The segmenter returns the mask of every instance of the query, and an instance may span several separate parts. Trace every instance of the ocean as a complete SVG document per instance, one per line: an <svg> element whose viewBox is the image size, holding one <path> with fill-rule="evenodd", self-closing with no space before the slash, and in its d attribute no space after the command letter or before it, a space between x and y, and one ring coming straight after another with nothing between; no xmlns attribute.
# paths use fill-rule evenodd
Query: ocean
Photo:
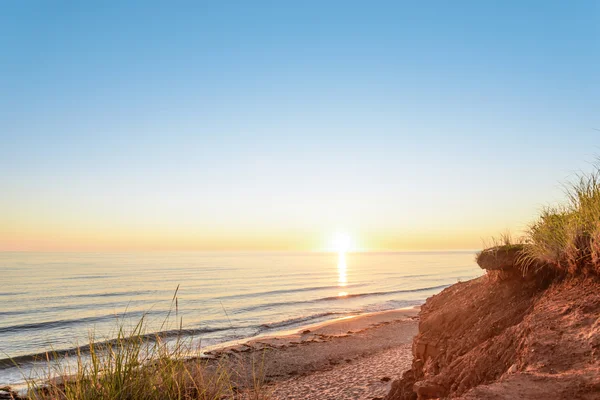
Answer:
<svg viewBox="0 0 600 400"><path fill-rule="evenodd" d="M139 253L54 253L0 252L0 385L22 382L33 360L50 351L60 352L87 344L92 331L97 341L115 337L118 324L133 324L144 316L148 332L162 332L165 336L180 331L201 342L201 346L211 346L234 340L299 328L305 325L356 314L421 305L426 298L461 280L468 280L481 275L483 271L475 264L473 251L439 252L351 253L347 254L323 253L244 253L157 252ZM14 367L13 359L21 364L20 370Z"/></svg>

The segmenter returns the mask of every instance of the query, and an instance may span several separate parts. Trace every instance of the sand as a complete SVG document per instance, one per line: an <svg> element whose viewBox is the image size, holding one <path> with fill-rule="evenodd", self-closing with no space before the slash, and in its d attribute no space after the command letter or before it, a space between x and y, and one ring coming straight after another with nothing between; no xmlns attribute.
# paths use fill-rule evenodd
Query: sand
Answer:
<svg viewBox="0 0 600 400"><path fill-rule="evenodd" d="M259 385L263 398L278 399L370 399L383 398L389 390L392 380L399 378L403 371L409 368L412 358L411 343L418 330L417 323L418 308L412 308L367 314L328 322L303 328L296 332L286 332L282 335L256 338L252 340L222 349L208 352L208 356L231 365L231 369L239 371L234 380L240 389L240 398L250 397L247 387Z"/></svg>
<svg viewBox="0 0 600 400"><path fill-rule="evenodd" d="M270 392L271 399L382 399L389 391L393 380L399 378L401 372L410 368L412 359L411 344L405 344L379 352L369 356L365 356L344 365L337 366L329 370L318 371L302 377L289 379L275 384L267 388Z"/></svg>

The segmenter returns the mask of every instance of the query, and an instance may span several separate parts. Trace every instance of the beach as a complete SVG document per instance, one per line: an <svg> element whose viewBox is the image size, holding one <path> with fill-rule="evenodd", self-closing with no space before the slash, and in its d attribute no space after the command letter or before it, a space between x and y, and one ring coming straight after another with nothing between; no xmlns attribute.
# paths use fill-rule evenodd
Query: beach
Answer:
<svg viewBox="0 0 600 400"><path fill-rule="evenodd" d="M252 397L252 389L248 389L258 376L261 393L272 399L373 399L382 398L388 393L392 380L399 378L402 372L409 368L412 359L411 346L412 340L418 329L418 307L372 313L339 319L302 328L296 332L258 338L221 349L207 352L207 356L228 366L238 374L233 380L240 386L240 398Z"/></svg>
<svg viewBox="0 0 600 400"><path fill-rule="evenodd" d="M420 306L355 315L304 326L296 330L280 331L274 334L245 339L204 348L199 356L189 357L190 371L194 369L193 365L202 365L203 374L215 376L225 370L229 375L227 385L231 385L237 399L381 399L389 392L393 380L400 378L402 372L410 368L412 357L412 340L417 333ZM25 394L26 385L0 387L0 398L10 398L11 389Z"/></svg>
<svg viewBox="0 0 600 400"><path fill-rule="evenodd" d="M0 294L0 385L18 386L28 376L45 367L46 352L52 350L59 354L76 354L78 347L88 345L92 331L96 342L110 341L117 337L119 326L124 326L126 333L144 317L144 335L159 335L168 341L183 335L184 339L203 349L252 338L293 333L301 328L341 318L415 306L459 280L468 280L481 274L472 252L351 253L340 259L337 254L317 253L190 253L122 253L106 254L72 253L59 255L48 253L0 253L0 273L7 284L7 290ZM14 359L20 363L19 369L14 367Z"/></svg>

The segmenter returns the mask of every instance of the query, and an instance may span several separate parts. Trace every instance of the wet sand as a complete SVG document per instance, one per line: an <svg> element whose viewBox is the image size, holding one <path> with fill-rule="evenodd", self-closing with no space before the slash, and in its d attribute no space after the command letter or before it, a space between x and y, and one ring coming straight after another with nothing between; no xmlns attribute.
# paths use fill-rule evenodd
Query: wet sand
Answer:
<svg viewBox="0 0 600 400"><path fill-rule="evenodd" d="M234 381L240 388L240 398L250 397L247 388L259 385L262 393L268 393L269 399L372 399L384 397L389 390L392 381L400 376L409 366L412 359L411 348L412 339L418 330L418 308L373 313L341 319L306 327L296 332L287 332L282 335L256 338L250 341L207 353L208 357L214 358L237 372Z"/></svg>

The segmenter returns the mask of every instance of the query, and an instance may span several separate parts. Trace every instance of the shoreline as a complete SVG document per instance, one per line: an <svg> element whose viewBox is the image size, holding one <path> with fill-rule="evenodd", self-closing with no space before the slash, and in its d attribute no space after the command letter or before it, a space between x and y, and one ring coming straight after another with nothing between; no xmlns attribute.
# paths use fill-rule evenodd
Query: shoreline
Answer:
<svg viewBox="0 0 600 400"><path fill-rule="evenodd" d="M394 309L351 314L345 316L322 320L317 322L312 322L297 326L293 328L255 334L255 335L228 340L205 346L199 346L199 353L212 352L239 345L256 340L263 339L281 338L287 336L292 336L299 332L308 329L316 329L330 325L336 325L343 321L348 320L361 321L366 319L376 318L393 313L411 313L411 310L417 310L417 315L421 305L415 305ZM1 362L10 362L9 368L13 367L15 362L24 364L39 361L46 362L46 354L50 355L52 360L56 360L54 355L69 355L76 354L78 350L88 350L89 344L75 346L62 349L52 349L45 352L18 355L13 357L0 358L0 371L6 367ZM100 341L97 341L96 344L108 343L114 340L114 338L104 338ZM143 333L149 338L153 338L155 333ZM199 338L200 336L191 335L190 338ZM3 381L0 385L7 385Z"/></svg>
<svg viewBox="0 0 600 400"><path fill-rule="evenodd" d="M417 316L420 311L421 305L415 305L415 306L379 311L368 312L329 319L323 321L315 322L289 329L266 333L261 333L257 335L227 341L204 347L202 347L201 353L206 354L219 352L231 348L257 341L261 341L284 340L288 338L292 340L300 336L303 331L309 330L314 333L316 332L325 333L332 335L336 333L341 334L345 326L355 330L366 328L375 323L387 321L391 319Z"/></svg>
<svg viewBox="0 0 600 400"><path fill-rule="evenodd" d="M310 398L310 391L318 387L321 392L320 399L353 399L360 392L362 397L375 398L384 396L389 390L392 381L400 376L402 371L409 368L412 358L411 343L418 330L418 317L420 306L373 312L342 317L305 325L300 327L216 344L202 349L199 355L189 357L189 361L204 360L209 368L226 367L235 372L233 380L241 395L250 388L249 382L255 381L258 365L261 388L269 392L272 400L292 398ZM9 386L21 394L26 387L20 383L14 383ZM306 393L299 392L299 387L303 387ZM351 388L347 382L354 382ZM349 390L351 395L343 395ZM315 385L315 379L321 383Z"/></svg>
<svg viewBox="0 0 600 400"><path fill-rule="evenodd" d="M203 356L215 365L233 366L237 373L234 379L242 398L259 374L261 388L268 391L271 399L314 399L317 392L319 399L383 398L389 391L392 381L400 377L403 371L409 368L412 360L412 341L418 330L418 320L419 306L364 314L332 320L306 326L292 332L284 331L279 334L258 337L218 349L205 351Z"/></svg>

